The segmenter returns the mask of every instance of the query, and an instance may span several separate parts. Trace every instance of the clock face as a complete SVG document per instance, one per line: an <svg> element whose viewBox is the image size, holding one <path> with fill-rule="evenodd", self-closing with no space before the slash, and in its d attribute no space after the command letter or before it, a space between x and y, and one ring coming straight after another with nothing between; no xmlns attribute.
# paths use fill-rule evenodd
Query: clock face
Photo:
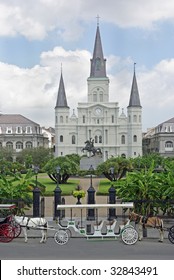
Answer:
<svg viewBox="0 0 174 280"><path fill-rule="evenodd" d="M100 115L102 111L101 108L97 107L95 110L95 113L98 115Z"/></svg>

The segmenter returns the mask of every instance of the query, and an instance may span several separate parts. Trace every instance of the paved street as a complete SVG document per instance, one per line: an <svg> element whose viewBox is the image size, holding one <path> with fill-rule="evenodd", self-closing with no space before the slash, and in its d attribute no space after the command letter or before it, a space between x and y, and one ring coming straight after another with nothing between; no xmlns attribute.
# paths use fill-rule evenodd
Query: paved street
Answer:
<svg viewBox="0 0 174 280"><path fill-rule="evenodd" d="M62 246L56 244L53 238L49 238L46 244L39 244L39 238L30 238L27 244L24 242L23 238L19 238L14 240L10 243L0 243L0 259L7 260L23 259L57 260L55 259L66 260L74 260L78 259L83 260L93 259L100 260L120 259L133 260L154 259L156 260L161 259L170 260L174 260L174 245L170 243L168 239L164 239L164 243L159 243L156 238L145 239L142 241L130 246L125 244L119 239L115 241L88 241L84 238L71 238L67 244Z"/></svg>

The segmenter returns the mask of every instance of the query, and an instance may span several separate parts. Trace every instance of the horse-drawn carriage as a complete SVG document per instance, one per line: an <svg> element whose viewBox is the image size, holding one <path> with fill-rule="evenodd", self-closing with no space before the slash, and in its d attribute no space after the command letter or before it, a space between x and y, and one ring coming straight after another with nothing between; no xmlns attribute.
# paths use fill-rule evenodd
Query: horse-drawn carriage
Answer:
<svg viewBox="0 0 174 280"><path fill-rule="evenodd" d="M171 228L164 227L163 220L158 217L146 217L146 221L143 221L143 216L136 214L130 210L134 207L132 202L125 203L119 204L92 204L70 205L58 205L57 208L59 210L69 210L69 216L66 220L66 224L62 223L60 218L58 222L59 230L55 232L54 239L57 244L62 245L66 244L70 238L75 232L87 238L87 240L96 239L104 240L111 239L115 240L120 237L124 243L128 245L134 245L137 241L142 239L142 227L149 227L158 229L160 236L159 241L163 243L164 231L168 231L168 238L171 243L174 244L174 224ZM98 213L101 208L109 210L110 209L123 209L128 210L129 214L128 219L122 225L118 225L116 217L110 221L103 218L99 222L99 213ZM93 232L88 232L87 229L86 219L82 218L88 213L83 213L84 209L86 212L91 211L95 211L95 221L93 224ZM73 215L73 211L76 211L79 210L78 214L79 218L77 223L77 214ZM131 220L135 222L134 226L131 224ZM138 225L137 231L135 227L137 223ZM107 231L102 231L104 227ZM116 232L116 225L118 230Z"/></svg>
<svg viewBox="0 0 174 280"><path fill-rule="evenodd" d="M59 210L70 210L70 217L66 219L66 225L63 225L61 220L59 218L58 224L60 228L54 235L54 239L57 244L62 245L66 244L71 236L72 236L74 232L80 235L86 237L88 241L92 239L94 240L98 239L103 240L111 239L116 240L119 236L126 245L132 245L136 243L138 239L138 233L134 227L127 223L122 224L124 225L119 225L117 233L115 230L117 225L117 218L110 221L103 219L100 222L98 213L99 209L112 209L116 208L127 209L133 208L133 203L123 203L121 204L113 204L115 205L107 204L92 204L70 205L58 205L57 208ZM91 210L95 212L95 221L93 224L93 232L88 232L87 228L86 219L83 219L84 215L83 211L91 211ZM79 218L78 223L74 218L73 211L76 211L79 210ZM102 231L105 226L106 231Z"/></svg>
<svg viewBox="0 0 174 280"><path fill-rule="evenodd" d="M13 215L11 214L10 214L0 219L0 242L4 242L4 243L12 241L12 240L20 235L21 231L21 227L15 220ZM0 210L5 211L10 211L16 207L15 204L0 204Z"/></svg>
<svg viewBox="0 0 174 280"><path fill-rule="evenodd" d="M118 220L116 218L109 220L102 218L99 222L99 213L100 209L110 210L121 209L129 210L133 207L133 203L129 202L120 204L91 204L69 205L58 205L57 208L60 212L63 210L69 211L69 215L63 220L59 217L58 223L58 227L50 227L46 219L41 217L31 218L24 216L16 216L12 214L12 210L16 207L15 204L0 204L0 210L9 214L0 219L0 242L8 243L20 235L22 228L25 238L25 242L27 242L27 229L41 230L42 236L40 243L46 242L47 236L46 237L47 230L51 230L55 231L54 240L58 245L65 245L73 234L77 234L84 237L88 240L108 240L121 238L123 242L128 245L132 245L136 243L139 238L140 241L141 237L142 226L148 226L159 229L160 235L160 241L163 242L163 235L164 231L168 231L168 238L171 243L174 244L174 225L169 228L164 227L162 220L156 217L149 217L144 223L143 216L131 212L128 219L122 224L118 224ZM92 219L86 219L87 213L92 212L94 215L95 221ZM129 222L133 221L140 226L138 233L134 226ZM88 227L93 226L93 231L88 231Z"/></svg>

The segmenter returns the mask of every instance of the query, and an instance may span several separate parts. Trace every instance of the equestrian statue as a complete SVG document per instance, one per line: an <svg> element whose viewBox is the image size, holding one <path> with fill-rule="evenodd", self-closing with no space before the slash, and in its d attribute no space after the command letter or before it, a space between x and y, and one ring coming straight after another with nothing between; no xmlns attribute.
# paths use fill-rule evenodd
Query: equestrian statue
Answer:
<svg viewBox="0 0 174 280"><path fill-rule="evenodd" d="M95 148L94 145L94 139L90 138L90 139L85 141L84 143L86 144L84 148L82 148L82 152L86 151L85 150L92 153L91 157L96 155L97 154L103 155L102 154L102 152L100 148Z"/></svg>

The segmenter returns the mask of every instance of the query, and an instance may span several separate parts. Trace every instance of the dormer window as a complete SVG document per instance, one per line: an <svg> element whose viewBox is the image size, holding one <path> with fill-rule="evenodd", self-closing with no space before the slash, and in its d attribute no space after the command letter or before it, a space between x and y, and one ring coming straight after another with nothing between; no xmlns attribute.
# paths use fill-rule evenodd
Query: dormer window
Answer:
<svg viewBox="0 0 174 280"><path fill-rule="evenodd" d="M16 127L16 132L17 134L21 134L22 132L22 128L23 127L20 126Z"/></svg>
<svg viewBox="0 0 174 280"><path fill-rule="evenodd" d="M26 127L26 132L27 134L31 134L32 132L32 128L29 126Z"/></svg>
<svg viewBox="0 0 174 280"><path fill-rule="evenodd" d="M7 127L6 132L8 134L12 134L12 127Z"/></svg>

